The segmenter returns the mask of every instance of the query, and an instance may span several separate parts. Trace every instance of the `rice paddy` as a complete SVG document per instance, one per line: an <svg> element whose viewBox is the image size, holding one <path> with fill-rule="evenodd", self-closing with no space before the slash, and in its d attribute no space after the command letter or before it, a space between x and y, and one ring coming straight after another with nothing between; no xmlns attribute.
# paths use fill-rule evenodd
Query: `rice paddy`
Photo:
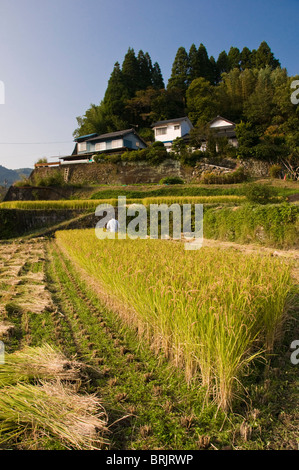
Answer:
<svg viewBox="0 0 299 470"><path fill-rule="evenodd" d="M208 248L190 252L185 251L181 242L157 240L97 240L93 230L58 231L54 241L41 238L0 244L0 340L5 344L5 363L0 366L0 447L12 449L183 449L187 450L231 448L235 449L296 448L296 410L288 407L292 404L296 407L296 380L285 356L285 337L296 311L292 264L274 256ZM288 420L271 420L282 407ZM275 363L280 364L283 379L277 376Z"/></svg>
<svg viewBox="0 0 299 470"><path fill-rule="evenodd" d="M93 230L56 233L58 242L85 270L102 284L105 288L133 310L134 314L125 314L125 320L132 328L137 327L141 338L147 341L157 353L161 352L173 363L185 370L186 379L191 382L198 374L199 380L207 389L207 395L213 395L220 407L226 410L231 409L243 376L247 371L247 365L266 351L273 351L275 341L279 338L286 311L288 298L291 288L290 269L283 262L265 257L237 254L232 258L219 250L203 249L192 253L185 251L182 244L173 242L166 243L161 240L97 240Z"/></svg>
<svg viewBox="0 0 299 470"><path fill-rule="evenodd" d="M57 201L53 200L41 201L12 201L0 203L0 209L40 210L95 210L98 205L103 204L109 204L113 206L117 206L118 200L117 198L113 198L109 199L95 199L61 200ZM170 204L174 203L185 204L235 204L240 204L246 201L246 196L230 195L221 195L219 196L167 196L157 197L137 198L133 199L127 198L127 204L143 204L147 206L150 204Z"/></svg>

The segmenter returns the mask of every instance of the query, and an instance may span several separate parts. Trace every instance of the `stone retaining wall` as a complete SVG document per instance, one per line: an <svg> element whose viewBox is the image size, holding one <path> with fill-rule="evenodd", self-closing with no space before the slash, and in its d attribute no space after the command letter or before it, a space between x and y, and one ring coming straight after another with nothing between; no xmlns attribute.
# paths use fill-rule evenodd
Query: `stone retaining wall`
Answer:
<svg viewBox="0 0 299 470"><path fill-rule="evenodd" d="M64 165L57 167L40 167L34 170L31 176L32 182L35 175L38 178L45 178L58 172L67 177L68 184L81 184L85 185L94 184L106 184L121 185L158 183L162 178L175 176L180 177L187 183L198 182L203 171L211 171L220 174L232 171L242 165L251 177L265 177L269 176L269 163L254 160L246 161L238 161L231 159L226 159L221 162L212 162L205 159L197 163L195 167L184 165L178 161L169 159L159 165L155 166L150 165L146 162L92 163L87 163Z"/></svg>

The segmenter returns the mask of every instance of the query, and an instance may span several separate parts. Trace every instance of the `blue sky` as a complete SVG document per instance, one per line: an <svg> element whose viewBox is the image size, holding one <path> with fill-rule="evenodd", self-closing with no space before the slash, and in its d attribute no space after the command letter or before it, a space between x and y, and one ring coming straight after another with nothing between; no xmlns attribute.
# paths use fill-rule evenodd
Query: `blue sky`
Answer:
<svg viewBox="0 0 299 470"><path fill-rule="evenodd" d="M70 154L74 147L72 134L77 125L76 116L83 115L92 102L97 104L102 100L115 61L121 63L129 47L133 47L137 55L140 49L149 53L153 62L159 62L166 85L171 72L171 67L178 48L182 45L188 51L193 42L197 47L201 42L206 46L208 53L216 58L222 50L228 51L231 46L257 48L263 40L267 41L275 55L291 76L299 73L298 56L299 0L184 0L125 0L0 0L0 79L5 85L5 104L0 104L0 164L9 168L32 167L39 158L48 157L49 161L56 161L50 157Z"/></svg>

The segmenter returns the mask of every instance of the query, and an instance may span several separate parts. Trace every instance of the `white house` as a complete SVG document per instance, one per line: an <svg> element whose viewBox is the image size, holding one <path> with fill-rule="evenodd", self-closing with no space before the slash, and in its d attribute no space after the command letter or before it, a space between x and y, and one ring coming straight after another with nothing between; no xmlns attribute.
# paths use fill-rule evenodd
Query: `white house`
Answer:
<svg viewBox="0 0 299 470"><path fill-rule="evenodd" d="M179 137L179 138L186 137L189 133L193 126L191 122L188 117L184 117L180 118L176 118L171 120L159 121L154 123L151 127L153 128L155 137L155 141L161 141L169 152L171 148L172 144L175 139Z"/></svg>
<svg viewBox="0 0 299 470"><path fill-rule="evenodd" d="M237 147L238 143L235 131L235 127L237 125L231 121L218 115L218 116L213 119L209 124L210 128L215 131L216 136L219 137L227 137L228 141L232 146Z"/></svg>

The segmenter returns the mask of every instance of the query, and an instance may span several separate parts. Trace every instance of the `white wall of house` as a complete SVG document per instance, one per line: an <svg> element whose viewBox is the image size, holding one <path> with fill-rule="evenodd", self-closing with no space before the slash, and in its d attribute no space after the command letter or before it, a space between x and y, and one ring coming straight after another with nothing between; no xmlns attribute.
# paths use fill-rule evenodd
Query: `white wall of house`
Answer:
<svg viewBox="0 0 299 470"><path fill-rule="evenodd" d="M234 125L227 121L223 119L217 119L219 120L215 120L210 126L211 128L226 127L234 127Z"/></svg>
<svg viewBox="0 0 299 470"><path fill-rule="evenodd" d="M163 142L168 151L170 149L173 141L177 138L182 137L191 131L192 125L186 120L184 120L180 122L167 123L163 124L162 122L159 126L154 127L155 141L159 141Z"/></svg>
<svg viewBox="0 0 299 470"><path fill-rule="evenodd" d="M187 121L183 121L178 123L174 123L162 124L154 128L155 134L155 140L158 141L165 142L172 141L179 137L183 136L189 132L191 128Z"/></svg>
<svg viewBox="0 0 299 470"><path fill-rule="evenodd" d="M172 123L174 124L170 124L162 125L160 126L155 128L155 140L158 141L165 142L172 141L178 137L182 137L181 123L177 124Z"/></svg>

